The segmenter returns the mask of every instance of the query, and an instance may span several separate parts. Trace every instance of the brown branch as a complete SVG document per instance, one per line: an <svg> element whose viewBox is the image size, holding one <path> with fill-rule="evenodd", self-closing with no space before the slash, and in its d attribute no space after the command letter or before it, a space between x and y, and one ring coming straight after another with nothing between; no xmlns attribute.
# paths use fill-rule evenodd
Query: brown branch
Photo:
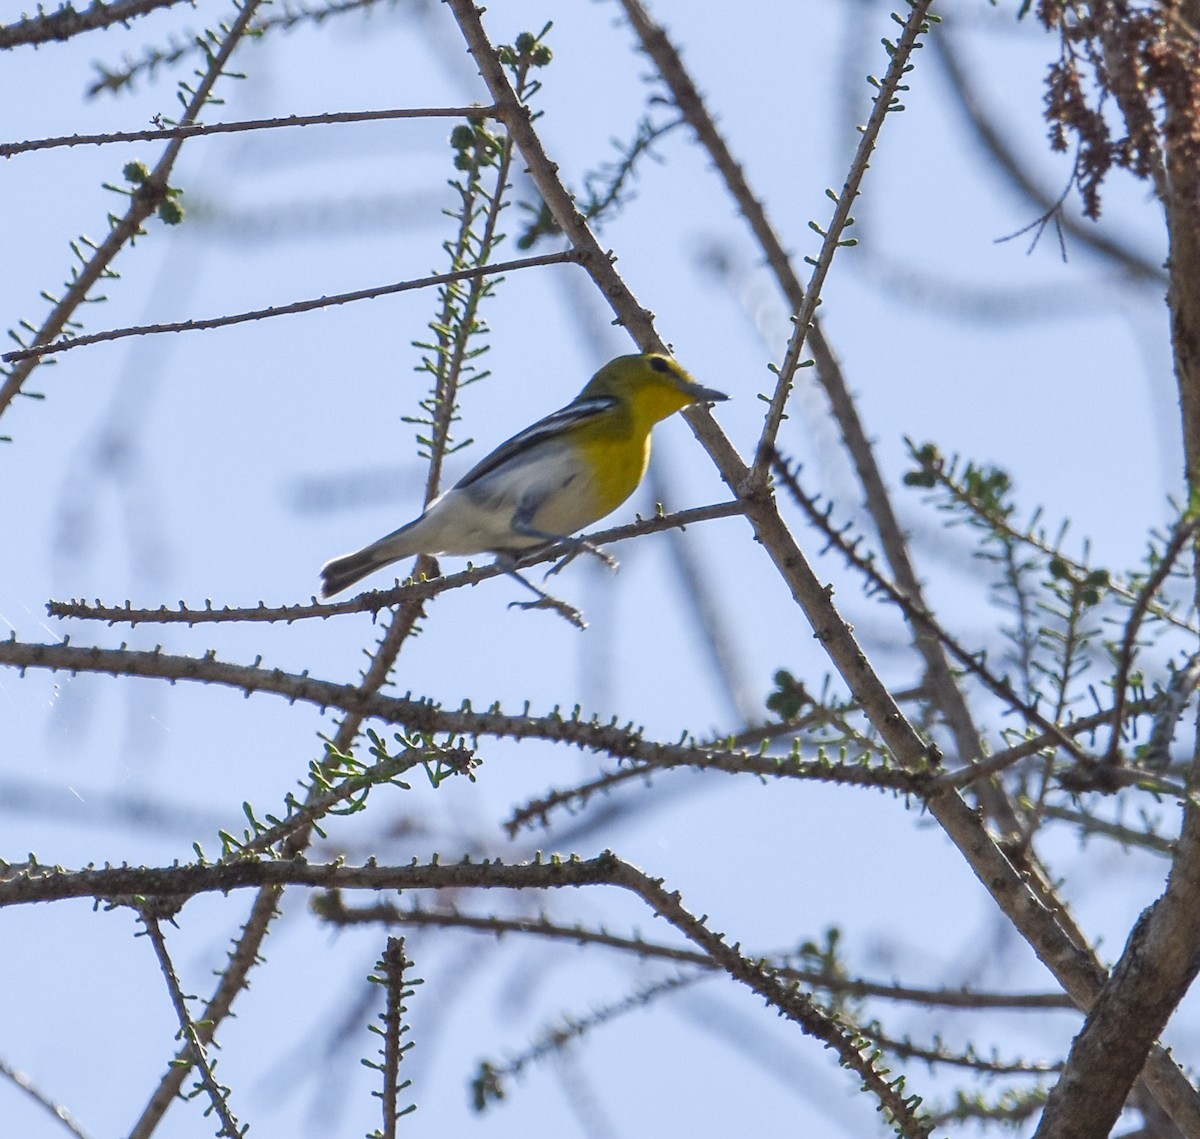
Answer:
<svg viewBox="0 0 1200 1139"><path fill-rule="evenodd" d="M114 0L110 3L96 1L80 12L67 2L53 12L25 18L8 25L0 25L0 50L27 44L38 44L65 40L84 32L124 23L157 10L171 7L181 0Z"/></svg>
<svg viewBox="0 0 1200 1139"><path fill-rule="evenodd" d="M596 884L619 884L621 861L609 851L589 860L539 856L527 863L504 863L499 860L417 863L389 867L372 860L357 866L343 862L313 863L296 854L285 858L237 859L221 863L186 863L160 867L110 866L77 870L23 863L18 871L0 859L0 908L81 898L122 900L153 898L165 905L171 901L180 904L203 894L293 885L331 890L388 890L543 889Z"/></svg>
<svg viewBox="0 0 1200 1139"><path fill-rule="evenodd" d="M514 839L523 827L532 829L537 826L549 829L551 812L561 809L583 809L594 794L604 793L636 779L648 780L656 768L644 764L628 764L615 771L605 772L594 778L562 790L552 790L542 796L531 799L516 807L502 826L510 839Z"/></svg>
<svg viewBox="0 0 1200 1139"><path fill-rule="evenodd" d="M421 118L476 118L499 117L499 109L488 106L410 108L337 112L309 115L294 115L264 119L207 124L195 123L177 126L165 126L143 130L84 135L61 136L0 144L0 158L9 158L18 154L54 148L154 141L176 138L190 138L258 130Z"/></svg>
<svg viewBox="0 0 1200 1139"><path fill-rule="evenodd" d="M495 564L472 568L453 574L418 580L411 578L405 584L387 589L368 590L344 602L277 606L231 607L192 609L181 602L179 608L134 609L128 602L123 606L106 606L99 602L89 604L81 600L47 602L47 611L54 617L104 621L110 625L155 623L192 625L231 622L292 622L308 618L326 618L340 614L368 612L376 613L402 603L428 599L450 590L476 584L505 574L506 570ZM610 544L699 522L736 515L744 511L741 503L735 501L688 509L644 519L589 535L586 539L594 544ZM546 552L525 563L531 565L553 560L559 555Z"/></svg>
<svg viewBox="0 0 1200 1139"><path fill-rule="evenodd" d="M1200 905L1200 815L1193 800L1186 804L1184 825L1164 894L1137 921L1120 958L1071 1047L1064 1073L1051 1093L1035 1139L1086 1139L1111 1132L1155 1041L1200 970ZM1172 1118L1186 1136L1200 1135L1193 1120L1180 1120L1171 1110Z"/></svg>
<svg viewBox="0 0 1200 1139"><path fill-rule="evenodd" d="M34 868L0 883L0 906L78 897L113 898L136 896L178 901L201 893L292 885L319 886L328 889L363 889L380 890L494 888L537 889L609 885L631 892L716 962L726 973L755 992L780 1013L835 1051L841 1064L860 1077L904 1135L914 1139L930 1134L911 1102L876 1067L862 1041L821 1010L794 985L785 984L761 963L747 958L683 906L680 895L610 852L588 860L555 858L513 865L494 862L414 865L391 867L370 863L363 866L309 864L298 858L267 861L239 860L221 865L187 865L155 869L122 867L76 871Z"/></svg>
<svg viewBox="0 0 1200 1139"><path fill-rule="evenodd" d="M640 0L621 0L630 23L684 116L709 155L752 232L793 314L804 306L805 292L784 246L704 102L681 57L662 27L650 18ZM814 313L807 336L819 378L863 489L866 507L878 531L885 556L900 587L922 608L930 611L910 553L907 536L895 512L880 467L836 355L825 336L819 319ZM980 735L946 657L936 640L914 629L914 641L925 662L934 701L952 731L959 754L966 758L978 753ZM1002 795L987 794L987 807L1009 831L1016 831L1016 818Z"/></svg>
<svg viewBox="0 0 1200 1139"><path fill-rule="evenodd" d="M142 225L167 198L170 178L184 139L176 138L169 141L155 167L131 196L129 206L123 217L111 220L108 236L73 275L70 286L34 334L32 348L47 345L57 338L98 281L112 275L111 264L121 250L143 232ZM211 95L214 86L251 23L261 0L243 0L236 18L220 38L219 45L212 52L180 120L180 126L195 122ZM19 361L0 385L0 417L7 410L40 360L36 355Z"/></svg>
<svg viewBox="0 0 1200 1139"><path fill-rule="evenodd" d="M1170 574L1177 560L1195 534L1200 523L1200 517L1194 516L1181 520L1175 527L1158 563L1138 591L1125 630L1117 657L1117 670L1111 686L1115 695L1109 746L1105 758L1106 762L1114 763L1118 762L1123 733L1130 672L1136 655L1138 633L1155 596Z"/></svg>
<svg viewBox="0 0 1200 1139"><path fill-rule="evenodd" d="M876 766L804 762L796 758L767 756L693 744L669 744L645 739L640 732L594 719L556 715L540 717L468 710L447 711L428 701L388 696L353 685L341 685L300 674L218 661L214 652L200 658L152 652L22 643L12 639L0 642L0 662L23 670L33 668L215 684L245 692L266 692L322 708L337 708L357 718L371 717L418 732L545 740L663 767L690 766L769 777L816 778L849 785L884 788L918 795L929 780L921 773ZM348 751L352 742L334 742L338 752Z"/></svg>
<svg viewBox="0 0 1200 1139"><path fill-rule="evenodd" d="M336 925L382 924L403 926L463 929L503 937L507 932L582 945L600 945L637 956L716 969L720 966L708 955L697 951L650 942L638 937L628 938L580 926L562 926L544 916L513 918L464 914L456 910L431 910L415 906L404 909L387 902L361 907L347 907L339 894L331 893L315 898L313 905L319 917ZM925 989L873 981L788 965L786 954L771 954L761 958L779 978L852 998L875 997L891 1001L960 1009L1074 1010L1074 1006L1063 993L987 993L964 989Z"/></svg>
<svg viewBox="0 0 1200 1139"><path fill-rule="evenodd" d="M3 362L27 361L89 345L131 337L158 334L209 330L257 320L308 312L348 303L373 299L458 281L553 264L579 262L581 255L572 251L556 252L369 288L224 316L142 326L132 326L73 337L9 352L0 357Z"/></svg>
<svg viewBox="0 0 1200 1139"><path fill-rule="evenodd" d="M979 816L956 793L932 800L930 810L1006 915L1082 1008L1090 1006L1107 974L1094 954L1076 940L1061 906L1042 882L1027 880L1028 866L1018 870L988 834ZM918 771L937 758L937 752L922 740L883 684L766 494L746 496L748 520L845 681L901 766ZM600 247L557 175L524 109L516 101L474 6L466 0L448 0L495 104L515 109L507 123L547 206L571 244L592 254L584 267L637 343L645 350L663 348L649 313L639 304ZM1146 1074L1161 1102L1169 1104L1174 1119L1200 1119L1200 1096L1167 1053L1158 1047L1152 1054ZM683 413L729 486L739 495L749 488L749 470L707 410L693 410Z"/></svg>
<svg viewBox="0 0 1200 1139"><path fill-rule="evenodd" d="M657 770L668 770L684 766L703 771L719 771L729 774L751 774L761 778L794 778L837 785L889 791L926 798L929 788L937 785L933 776L863 763L836 763L825 760L802 761L797 754L787 757L766 756L696 747L679 754L668 751L659 756L603 774L592 780L531 800L515 810L503 826L511 839L524 826L549 825L548 814L555 809L572 805L583 806L593 795L634 780L646 779Z"/></svg>
<svg viewBox="0 0 1200 1139"><path fill-rule="evenodd" d="M72 1135L79 1139L90 1139L89 1135L66 1108L53 1100L35 1085L27 1074L12 1067L4 1059L0 1057L0 1076L8 1080L42 1107Z"/></svg>
<svg viewBox="0 0 1200 1139"><path fill-rule="evenodd" d="M834 198L834 212L825 230L816 229L823 239L801 302L794 315L794 331L787 347L756 450L753 475L758 483L765 486L779 428L784 418L786 404L803 355L812 320L836 251L843 243L843 234L852 221L850 212L857 197L886 116L900 107L898 93L904 89L900 79L913 68L910 59L922 36L928 32L927 14L933 0L910 0L911 10L895 45L889 45L890 64L872 102L872 108L841 191Z"/></svg>
<svg viewBox="0 0 1200 1139"><path fill-rule="evenodd" d="M169 954L158 918L147 906L140 910L141 918L157 957L180 1028L178 1036L185 1041L185 1049L200 1073L200 1082L208 1096L212 1109L221 1123L221 1130L216 1134L233 1139L242 1139L243 1133L232 1113L228 1103L228 1089L221 1087L215 1079L200 1030L187 1009L187 1002Z"/></svg>
<svg viewBox="0 0 1200 1139"><path fill-rule="evenodd" d="M404 939L389 937L384 953L377 966L380 979L386 991L386 1009L381 1018L384 1022L383 1035L384 1040L383 1063L367 1065L379 1069L383 1075L383 1090L380 1094L383 1125L381 1133L382 1139L396 1139L397 1132L396 1125L400 1115L407 1113L399 1107L399 1095L409 1084L400 1082L399 1073L404 1054L410 1046L403 1043L403 1037L409 1030L403 1018L408 1009L403 1001L413 993L405 987L404 974L413 964L406 956Z"/></svg>

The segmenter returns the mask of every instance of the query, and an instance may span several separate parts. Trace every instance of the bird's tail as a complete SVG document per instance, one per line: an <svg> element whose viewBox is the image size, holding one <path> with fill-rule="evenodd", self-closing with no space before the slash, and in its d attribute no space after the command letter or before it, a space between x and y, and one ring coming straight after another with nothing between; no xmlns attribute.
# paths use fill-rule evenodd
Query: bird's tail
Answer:
<svg viewBox="0 0 1200 1139"><path fill-rule="evenodd" d="M405 557L420 552L405 536L411 524L357 551L334 559L325 564L320 571L322 580L321 597L327 599L345 590L376 570Z"/></svg>

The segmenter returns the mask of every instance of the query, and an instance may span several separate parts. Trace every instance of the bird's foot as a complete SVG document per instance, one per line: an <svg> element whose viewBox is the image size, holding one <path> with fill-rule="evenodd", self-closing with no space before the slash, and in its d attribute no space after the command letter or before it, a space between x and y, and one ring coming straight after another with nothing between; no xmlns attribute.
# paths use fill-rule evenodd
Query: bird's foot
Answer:
<svg viewBox="0 0 1200 1139"><path fill-rule="evenodd" d="M615 571L620 567L617 559L598 547L581 539L574 543L569 549L544 575L544 580L559 573L571 562L582 553L588 553L596 557L610 569Z"/></svg>
<svg viewBox="0 0 1200 1139"><path fill-rule="evenodd" d="M546 593L541 593L537 600L528 602L516 601L509 603L508 608L518 608L523 610L548 609L557 612L569 622L581 630L586 629L588 624L581 611L565 602Z"/></svg>
<svg viewBox="0 0 1200 1139"><path fill-rule="evenodd" d="M579 610L540 589L521 574L510 560L500 558L500 564L505 567L506 573L536 595L537 600L529 602L511 602L508 608L533 609L550 609L557 612L572 624L581 630L587 628L587 622Z"/></svg>

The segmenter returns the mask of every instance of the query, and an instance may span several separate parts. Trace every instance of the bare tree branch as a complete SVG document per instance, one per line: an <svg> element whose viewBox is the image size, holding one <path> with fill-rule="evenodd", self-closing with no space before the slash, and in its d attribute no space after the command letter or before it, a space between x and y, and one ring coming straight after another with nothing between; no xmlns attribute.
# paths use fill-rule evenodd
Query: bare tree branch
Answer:
<svg viewBox="0 0 1200 1139"><path fill-rule="evenodd" d="M140 16L175 5L181 0L115 0L107 4L102 0L96 0L80 12L69 1L50 13L41 12L35 17L27 17L9 25L0 25L0 50L26 45L34 45L56 41L63 41L85 32L125 23Z"/></svg>
<svg viewBox="0 0 1200 1139"><path fill-rule="evenodd" d="M497 108L484 106L391 109L337 112L209 124L194 123L176 126L163 126L146 130L63 136L0 144L0 158L9 158L18 154L56 148L178 139L283 128L425 118L485 118L498 116Z"/></svg>
<svg viewBox="0 0 1200 1139"><path fill-rule="evenodd" d="M440 285L460 280L467 280L552 264L579 262L582 256L575 251L563 251L394 283L218 317L122 328L58 340L54 342L9 352L0 357L5 362L27 361L98 343L157 334L210 330L253 321L320 310L326 308Z"/></svg>

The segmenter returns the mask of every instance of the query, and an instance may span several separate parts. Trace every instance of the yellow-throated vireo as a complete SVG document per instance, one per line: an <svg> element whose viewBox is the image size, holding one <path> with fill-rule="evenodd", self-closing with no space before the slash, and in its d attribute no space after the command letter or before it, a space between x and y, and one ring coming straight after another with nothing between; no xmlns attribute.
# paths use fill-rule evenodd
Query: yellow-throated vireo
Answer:
<svg viewBox="0 0 1200 1139"><path fill-rule="evenodd" d="M572 402L501 444L413 521L356 552L333 559L321 569L323 598L333 596L378 569L411 555L467 555L494 552L500 565L545 601L547 596L515 571L520 559L558 546L571 557L586 550L615 565L613 560L573 533L610 514L634 492L647 470L653 424L688 406L727 399L725 394L699 385L672 359L659 353L618 357L601 368Z"/></svg>

